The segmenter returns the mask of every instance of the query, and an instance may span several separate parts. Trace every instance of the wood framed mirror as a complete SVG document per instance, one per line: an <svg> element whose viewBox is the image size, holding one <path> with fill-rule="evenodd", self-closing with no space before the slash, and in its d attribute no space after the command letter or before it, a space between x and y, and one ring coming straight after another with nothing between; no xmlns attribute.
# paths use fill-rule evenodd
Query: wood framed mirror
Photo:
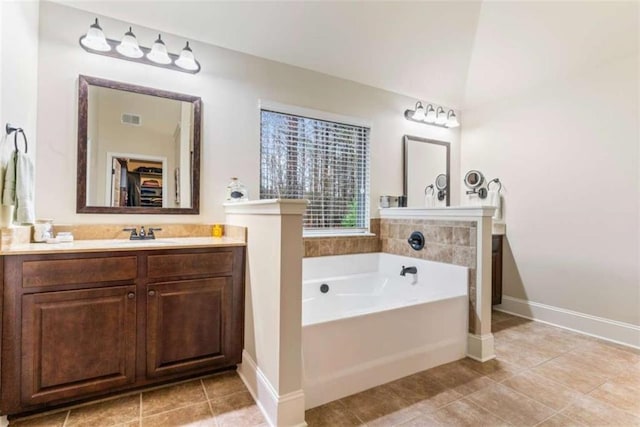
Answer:
<svg viewBox="0 0 640 427"><path fill-rule="evenodd" d="M199 214L201 128L201 97L193 96L98 78L80 75L78 82L78 149L77 172L77 213L132 214Z"/></svg>
<svg viewBox="0 0 640 427"><path fill-rule="evenodd" d="M436 179L443 173L446 177L446 190L443 194L442 206L450 206L450 144L447 142L423 138L409 135L404 135L403 140L403 168L404 172L403 191L407 198L407 207L420 208L425 207L425 188L431 184L436 189Z"/></svg>

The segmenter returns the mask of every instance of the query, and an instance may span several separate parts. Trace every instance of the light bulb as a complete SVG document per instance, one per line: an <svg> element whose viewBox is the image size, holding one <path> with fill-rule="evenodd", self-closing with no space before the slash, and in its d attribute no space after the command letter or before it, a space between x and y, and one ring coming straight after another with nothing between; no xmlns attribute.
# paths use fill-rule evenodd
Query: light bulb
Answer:
<svg viewBox="0 0 640 427"><path fill-rule="evenodd" d="M425 119L425 110L421 102L417 102L414 113L413 112L412 118L413 120L420 121L424 121Z"/></svg>
<svg viewBox="0 0 640 427"><path fill-rule="evenodd" d="M170 64L172 61L168 54L166 46L162 40L160 33L157 39L152 46L151 51L146 54L147 58L151 61L160 64Z"/></svg>
<svg viewBox="0 0 640 427"><path fill-rule="evenodd" d="M446 126L450 128L453 128L461 126L460 125L455 114L453 110L448 111Z"/></svg>
<svg viewBox="0 0 640 427"><path fill-rule="evenodd" d="M434 123L436 119L436 113L432 105L430 103L427 107L426 112L426 116L425 118L426 122L430 123Z"/></svg>
<svg viewBox="0 0 640 427"><path fill-rule="evenodd" d="M139 47L136 37L132 31L131 27L129 27L129 31L124 34L120 44L116 48L117 51L124 56L131 58L140 58L144 55L142 51Z"/></svg>
<svg viewBox="0 0 640 427"><path fill-rule="evenodd" d="M186 45L181 52L179 58L174 63L181 68L192 71L198 70L199 66L196 61L194 56L192 50L189 45L189 42L186 42Z"/></svg>
<svg viewBox="0 0 640 427"><path fill-rule="evenodd" d="M89 28L86 35L80 39L80 43L87 48L98 51L106 52L111 50L111 46L107 43L104 33L99 25L97 17L94 23Z"/></svg>
<svg viewBox="0 0 640 427"><path fill-rule="evenodd" d="M435 123L439 125L444 125L447 121L447 115L443 108L442 107L438 107L436 114L436 116Z"/></svg>

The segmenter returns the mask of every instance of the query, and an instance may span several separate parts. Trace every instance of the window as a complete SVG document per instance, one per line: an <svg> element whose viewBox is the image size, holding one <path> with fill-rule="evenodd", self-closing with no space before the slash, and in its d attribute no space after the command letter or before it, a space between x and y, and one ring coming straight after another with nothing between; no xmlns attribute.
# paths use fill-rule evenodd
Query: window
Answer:
<svg viewBox="0 0 640 427"><path fill-rule="evenodd" d="M305 232L318 233L361 233L369 231L369 128L272 111L263 109L261 113L261 174L260 199L276 198L309 199L309 204L303 219Z"/></svg>

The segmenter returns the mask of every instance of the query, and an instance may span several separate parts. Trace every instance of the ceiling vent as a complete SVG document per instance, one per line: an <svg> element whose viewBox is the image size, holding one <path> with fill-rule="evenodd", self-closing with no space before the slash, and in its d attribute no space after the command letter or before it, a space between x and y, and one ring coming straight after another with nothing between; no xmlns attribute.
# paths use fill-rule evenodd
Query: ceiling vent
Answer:
<svg viewBox="0 0 640 427"><path fill-rule="evenodd" d="M124 124L134 126L141 126L141 116L139 115L128 113L123 113L121 117L121 121L123 125Z"/></svg>

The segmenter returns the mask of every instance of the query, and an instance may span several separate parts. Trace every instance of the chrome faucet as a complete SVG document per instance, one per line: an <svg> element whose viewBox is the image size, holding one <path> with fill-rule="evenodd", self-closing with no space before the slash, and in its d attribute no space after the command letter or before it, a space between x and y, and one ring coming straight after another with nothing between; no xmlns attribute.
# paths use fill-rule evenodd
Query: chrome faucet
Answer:
<svg viewBox="0 0 640 427"><path fill-rule="evenodd" d="M417 274L417 267L413 266L408 267L402 266L402 269L400 273L401 276L405 276L407 273L412 274Z"/></svg>
<svg viewBox="0 0 640 427"><path fill-rule="evenodd" d="M145 231L144 226L140 226L140 232L138 233L135 227L131 228L126 228L122 231L130 231L129 240L151 240L156 238L154 231L161 231L161 228L156 228L150 227L148 233Z"/></svg>

